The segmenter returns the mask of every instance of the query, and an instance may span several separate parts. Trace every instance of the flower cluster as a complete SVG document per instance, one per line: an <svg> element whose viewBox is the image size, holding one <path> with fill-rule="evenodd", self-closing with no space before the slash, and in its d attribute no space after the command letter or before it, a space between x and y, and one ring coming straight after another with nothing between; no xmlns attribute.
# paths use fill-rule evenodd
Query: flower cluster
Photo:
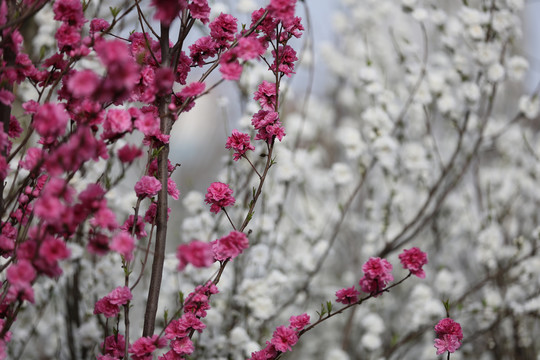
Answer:
<svg viewBox="0 0 540 360"><path fill-rule="evenodd" d="M126 285L122 287L117 287L107 295L96 302L94 310L94 314L104 314L108 318L117 316L120 310L120 306L128 304L132 298L132 294L130 290Z"/></svg>
<svg viewBox="0 0 540 360"><path fill-rule="evenodd" d="M450 318L446 318L439 321L435 327L435 331L437 335L434 346L437 348L437 355L443 354L445 352L453 353L460 347L463 336L461 325Z"/></svg>
<svg viewBox="0 0 540 360"><path fill-rule="evenodd" d="M413 248L403 251L399 256L403 268L408 270L414 275L420 278L425 278L425 271L421 268L428 263L427 254L423 252L415 246Z"/></svg>
<svg viewBox="0 0 540 360"><path fill-rule="evenodd" d="M217 214L224 208L235 204L235 198L232 196L233 192L229 185L219 182L213 182L207 190L207 193L205 197L205 202L211 206L210 211Z"/></svg>
<svg viewBox="0 0 540 360"><path fill-rule="evenodd" d="M236 150L233 157L234 161L238 161L241 157L245 156L245 153L249 150L255 150L255 148L250 142L250 138L249 134L242 133L235 129L234 129L231 136L227 140L225 147L227 149L231 149Z"/></svg>
<svg viewBox="0 0 540 360"><path fill-rule="evenodd" d="M359 284L363 292L373 294L373 296L377 296L381 293L388 283L394 279L391 273L393 267L387 260L379 258L371 258L361 267L364 272L364 277L361 278Z"/></svg>
<svg viewBox="0 0 540 360"><path fill-rule="evenodd" d="M273 333L272 338L269 342L266 343L266 347L259 351L252 353L250 360L260 360L275 359L278 354L291 351L293 346L297 343L299 337L298 333L310 324L310 317L306 313L296 316L292 316L289 320L289 326L278 326Z"/></svg>

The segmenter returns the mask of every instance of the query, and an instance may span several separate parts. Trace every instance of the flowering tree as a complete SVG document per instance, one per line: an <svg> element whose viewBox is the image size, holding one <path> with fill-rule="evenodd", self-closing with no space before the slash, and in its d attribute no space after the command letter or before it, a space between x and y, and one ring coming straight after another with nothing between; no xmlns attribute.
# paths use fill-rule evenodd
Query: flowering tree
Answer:
<svg viewBox="0 0 540 360"><path fill-rule="evenodd" d="M533 340L538 328L531 315L538 314L537 197L533 184L537 176L536 131L526 121L537 117L539 104L536 94L516 96L516 88L528 65L519 52L521 1L471 1L445 8L435 1L343 1L344 10L335 21L338 40L324 50L334 81L323 98L298 97L288 83L295 78L298 57L309 57L313 43L299 40L310 28L309 1L270 0L258 7L245 0L236 18L218 4L202 0L136 2L109 7L77 0L35 1L0 1L1 58L0 117L4 125L0 137L2 292L0 300L0 358L133 359L275 359L288 356L326 359L454 357L476 355L533 358L540 350ZM222 143L222 170L204 186L206 194L173 181L179 165L170 162L171 130L181 125L187 113L224 81L236 85L242 115ZM30 23L38 28L32 43ZM169 199L182 200L182 208Z"/></svg>

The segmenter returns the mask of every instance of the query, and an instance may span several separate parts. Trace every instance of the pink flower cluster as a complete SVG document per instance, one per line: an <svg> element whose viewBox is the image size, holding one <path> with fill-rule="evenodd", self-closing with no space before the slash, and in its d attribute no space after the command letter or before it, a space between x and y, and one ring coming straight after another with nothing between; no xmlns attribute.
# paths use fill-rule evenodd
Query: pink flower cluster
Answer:
<svg viewBox="0 0 540 360"><path fill-rule="evenodd" d="M165 336L169 341L170 350L158 358L158 360L179 360L184 359L186 355L192 354L194 350L194 346L190 338L190 334L195 331L202 332L207 326L199 319L207 316L206 310L210 309L209 300L210 296L219 292L214 283L208 282L206 285L197 287L186 299L184 303L184 314L180 319L174 320L165 328Z"/></svg>
<svg viewBox="0 0 540 360"><path fill-rule="evenodd" d="M249 243L247 236L243 232L237 231L231 231L229 234L223 237L212 242L212 249L214 254L214 258L219 261L231 260L243 252L243 250L248 249Z"/></svg>
<svg viewBox="0 0 540 360"><path fill-rule="evenodd" d="M461 325L450 318L446 318L439 321L435 327L435 331L437 335L434 346L435 346L437 350L436 354L439 355L445 352L453 353L460 347L463 336Z"/></svg>
<svg viewBox="0 0 540 360"><path fill-rule="evenodd" d="M233 192L229 185L219 182L213 182L207 190L207 194L205 196L205 202L211 206L210 211L216 214L220 212L222 208L229 206L234 205L236 199L232 196Z"/></svg>
<svg viewBox="0 0 540 360"><path fill-rule="evenodd" d="M131 355L131 360L153 360L153 354L155 350L161 348L166 347L167 343L166 339L158 337L160 335L154 335L150 337L142 337L138 339L129 347L128 351Z"/></svg>
<svg viewBox="0 0 540 360"><path fill-rule="evenodd" d="M192 241L188 244L183 244L178 247L176 255L179 260L178 270L182 271L189 263L196 267L209 267L216 261L220 261L231 260L240 254L250 245L247 237L243 232L233 231L227 235L219 239L213 241L209 243L197 240Z"/></svg>
<svg viewBox="0 0 540 360"><path fill-rule="evenodd" d="M178 270L180 271L184 270L188 263L194 266L199 268L211 266L214 262L214 255L211 243L205 242L199 240L195 240L187 244L183 244L178 246L177 250L176 255L179 260Z"/></svg>
<svg viewBox="0 0 540 360"><path fill-rule="evenodd" d="M272 110L261 110L254 114L251 122L252 124L258 132L255 138L257 140L262 140L270 144L276 137L280 142L285 135L285 131L279 118L279 114Z"/></svg>
<svg viewBox="0 0 540 360"><path fill-rule="evenodd" d="M420 278L425 278L425 271L421 268L428 263L427 254L423 252L416 247L412 248L404 251L399 256L403 268L408 270L414 275Z"/></svg>
<svg viewBox="0 0 540 360"><path fill-rule="evenodd" d="M234 161L238 161L241 157L245 156L245 153L249 150L255 150L255 148L250 142L250 138L249 134L239 132L238 130L234 129L231 136L227 140L225 148L230 149L236 150L233 156Z"/></svg>
<svg viewBox="0 0 540 360"><path fill-rule="evenodd" d="M145 175L136 183L135 187L135 191L138 197L142 198L147 197L152 197L156 195L160 191L162 186L160 181L156 178L152 176Z"/></svg>
<svg viewBox="0 0 540 360"><path fill-rule="evenodd" d="M394 279L391 273L393 267L388 261L377 257L378 258L371 258L361 267L364 272L364 277L361 278L359 284L363 292L371 294L375 297L379 295L389 282Z"/></svg>
<svg viewBox="0 0 540 360"><path fill-rule="evenodd" d="M104 314L108 318L117 316L120 311L120 306L128 304L132 298L132 294L130 290L126 285L122 287L118 287L111 292L107 295L96 302L94 310L94 314Z"/></svg>
<svg viewBox="0 0 540 360"><path fill-rule="evenodd" d="M359 282L360 287L363 292L368 293L376 297L385 289L388 283L394 279L391 273L393 267L387 260L379 258L370 258L362 267L364 275ZM425 273L422 268L427 262L427 254L415 247L405 251L398 256L404 268L409 270L413 274L421 278L425 278ZM336 292L336 302L347 305L357 303L360 293L354 286L349 288L344 288Z"/></svg>
<svg viewBox="0 0 540 360"><path fill-rule="evenodd" d="M310 324L310 316L304 313L298 316L292 316L289 321L289 326L281 326L277 327L272 336L272 339L266 343L266 347L259 351L252 353L250 360L261 360L274 359L278 354L293 350L291 349L297 342L299 338L299 332L301 331Z"/></svg>

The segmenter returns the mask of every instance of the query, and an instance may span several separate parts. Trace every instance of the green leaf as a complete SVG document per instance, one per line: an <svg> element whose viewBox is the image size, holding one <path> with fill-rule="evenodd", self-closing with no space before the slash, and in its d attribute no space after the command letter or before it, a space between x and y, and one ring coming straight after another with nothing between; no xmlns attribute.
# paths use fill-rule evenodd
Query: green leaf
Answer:
<svg viewBox="0 0 540 360"><path fill-rule="evenodd" d="M328 314L330 314L332 310L333 306L332 307L332 303L331 301L327 301L326 306L326 307Z"/></svg>
<svg viewBox="0 0 540 360"><path fill-rule="evenodd" d="M120 8L114 7L109 7L109 9L113 18L117 18L116 17L120 12Z"/></svg>

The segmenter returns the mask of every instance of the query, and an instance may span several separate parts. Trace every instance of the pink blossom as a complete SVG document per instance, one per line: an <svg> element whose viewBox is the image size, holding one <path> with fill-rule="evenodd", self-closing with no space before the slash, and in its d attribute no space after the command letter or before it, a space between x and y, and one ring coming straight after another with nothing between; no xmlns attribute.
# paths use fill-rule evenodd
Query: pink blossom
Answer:
<svg viewBox="0 0 540 360"><path fill-rule="evenodd" d="M257 30L264 34L264 41L270 41L276 38L276 31L275 31L278 21L275 17L271 16L266 16L260 24ZM251 16L251 26L254 26L258 22L265 12L265 8L261 8L253 12Z"/></svg>
<svg viewBox="0 0 540 360"><path fill-rule="evenodd" d="M181 356L184 355L188 355L194 352L194 345L189 337L181 337L183 338L176 339L171 342L171 347L173 352Z"/></svg>
<svg viewBox="0 0 540 360"><path fill-rule="evenodd" d="M152 197L156 195L160 191L162 186L159 180L152 176L145 175L136 183L135 187L135 191L138 197L144 198L145 197Z"/></svg>
<svg viewBox="0 0 540 360"><path fill-rule="evenodd" d="M234 205L236 199L232 196L233 192L229 185L219 182L213 182L207 190L207 194L205 196L205 202L211 205L210 211L216 214L220 212L222 208L229 206Z"/></svg>
<svg viewBox="0 0 540 360"><path fill-rule="evenodd" d="M266 346L266 347L259 351L251 353L251 358L248 360L266 360L275 359L275 358L278 354L278 352L275 347L272 343L267 341Z"/></svg>
<svg viewBox="0 0 540 360"><path fill-rule="evenodd" d="M186 312L181 318L177 320L173 320L165 330L166 338L170 339L174 339L188 336L192 330L202 332L207 326L194 314L190 312Z"/></svg>
<svg viewBox="0 0 540 360"><path fill-rule="evenodd" d="M58 45L59 50L64 53L75 49L79 46L81 38L80 30L78 27L72 26L67 23L63 23L57 31L55 35Z"/></svg>
<svg viewBox="0 0 540 360"><path fill-rule="evenodd" d="M379 258L371 258L361 267L365 274L364 278L361 278L359 284L363 292L369 293L376 297L386 286L388 282L394 279L391 273L392 269L392 265L387 260Z"/></svg>
<svg viewBox="0 0 540 360"><path fill-rule="evenodd" d="M237 53L239 58L245 60L249 60L257 58L265 53L266 49L261 40L255 37L242 37L238 40L238 44L236 48Z"/></svg>
<svg viewBox="0 0 540 360"><path fill-rule="evenodd" d="M104 122L103 127L106 133L113 135L119 134L131 131L132 127L132 123L131 116L128 112L122 109L112 109L108 111L108 112Z"/></svg>
<svg viewBox="0 0 540 360"><path fill-rule="evenodd" d="M376 258L370 258L362 267L363 272L364 271L365 275L373 279L378 278L384 281L392 281L393 277L391 273L393 267L386 259Z"/></svg>
<svg viewBox="0 0 540 360"><path fill-rule="evenodd" d="M133 360L152 360L154 351L159 348L163 348L166 344L166 340L162 338L159 338L159 335L154 335L151 337L142 337L137 340L129 347L128 352L130 353Z"/></svg>
<svg viewBox="0 0 540 360"><path fill-rule="evenodd" d="M94 215L90 222L92 226L104 228L112 231L119 227L117 223L115 213L104 204L103 204Z"/></svg>
<svg viewBox="0 0 540 360"><path fill-rule="evenodd" d="M191 69L192 60L191 57L187 56L185 52L183 50L180 54L179 59L177 66L177 70L175 74L175 81L183 85L187 84L186 83L187 76Z"/></svg>
<svg viewBox="0 0 540 360"><path fill-rule="evenodd" d="M228 51L222 54L220 61L220 71L224 80L239 80L242 73L242 66L239 62L237 57L234 51Z"/></svg>
<svg viewBox="0 0 540 360"><path fill-rule="evenodd" d="M289 77L294 73L294 62L298 60L295 50L289 45L285 45L283 46L279 46L277 54L274 49L272 52L275 60L271 67L270 66L271 70L275 72L278 71Z"/></svg>
<svg viewBox="0 0 540 360"><path fill-rule="evenodd" d="M229 259L233 259L240 254L249 247L249 242L247 236L243 232L235 231L231 231L228 235L219 239L215 240L212 244L212 249L214 253L214 258L219 261L223 261Z"/></svg>
<svg viewBox="0 0 540 360"><path fill-rule="evenodd" d="M122 231L115 236L114 237L110 245L110 249L115 251L122 255L129 262L133 257L133 251L135 248L135 242L132 236L128 232Z"/></svg>
<svg viewBox="0 0 540 360"><path fill-rule="evenodd" d="M69 116L65 109L63 104L57 103L46 103L38 108L33 120L33 126L39 135L46 137L51 136L56 137L64 134L65 132L66 126L69 120Z"/></svg>
<svg viewBox="0 0 540 360"><path fill-rule="evenodd" d="M231 15L222 13L214 19L209 25L210 31L210 35L215 42L219 45L224 48L228 47L228 42L232 42L235 38L235 35L237 31L237 19Z"/></svg>
<svg viewBox="0 0 540 360"><path fill-rule="evenodd" d="M22 134L23 130L20 124L20 123L15 116L11 116L10 119L8 132L8 136L11 138L17 138Z"/></svg>
<svg viewBox="0 0 540 360"><path fill-rule="evenodd" d="M200 94L204 91L205 87L205 83L197 82L192 82L181 90L180 94L185 97L192 97L196 96Z"/></svg>
<svg viewBox="0 0 540 360"><path fill-rule="evenodd" d="M128 303L132 298L132 294L128 286L122 286L116 288L107 295L108 299L111 304L120 305L124 305Z"/></svg>
<svg viewBox="0 0 540 360"><path fill-rule="evenodd" d="M450 353L454 353L461 345L461 343L457 337L458 336L448 334L444 334L443 336L434 340L434 345L437 350L435 354L440 355L448 351Z"/></svg>
<svg viewBox="0 0 540 360"><path fill-rule="evenodd" d="M268 8L271 16L276 18L282 21L286 25L292 22L294 19L296 0L271 0Z"/></svg>
<svg viewBox="0 0 540 360"><path fill-rule="evenodd" d="M99 18L95 18L91 20L90 25L90 35L92 35L97 32L101 32L107 29L110 25L106 20Z"/></svg>
<svg viewBox="0 0 540 360"><path fill-rule="evenodd" d="M121 287L117 287L107 295L101 299L96 302L94 310L94 314L103 314L107 317L114 317L118 314L120 310L120 306L128 304L131 299L132 299L132 295L128 287L125 286Z"/></svg>
<svg viewBox="0 0 540 360"><path fill-rule="evenodd" d="M434 342L434 346L438 349L437 350L436 354L439 355L445 352L453 353L461 346L461 342L463 338L462 330L460 324L456 322L450 318L446 318L439 321L437 325L435 326L435 330L437 337Z"/></svg>
<svg viewBox="0 0 540 360"><path fill-rule="evenodd" d="M0 89L0 102L4 104L5 105L10 106L13 102L15 99L15 97L13 93L12 92L5 89Z"/></svg>
<svg viewBox="0 0 540 360"><path fill-rule="evenodd" d="M135 121L135 127L145 135L148 136L153 136L160 132L159 123L159 118L155 116L152 112L141 112Z"/></svg>
<svg viewBox="0 0 540 360"><path fill-rule="evenodd" d="M8 267L6 276L9 283L13 286L19 288L23 288L30 287L31 282L36 278L36 272L29 260L20 259L16 264L12 264Z"/></svg>
<svg viewBox="0 0 540 360"><path fill-rule="evenodd" d="M59 260L68 259L70 252L66 245L64 241L60 239L52 237L48 237L48 238L44 240L40 247L39 251L39 255L44 259L49 262L55 262Z"/></svg>
<svg viewBox="0 0 540 360"><path fill-rule="evenodd" d="M125 340L124 335L118 334L116 335L111 335L105 338L104 342L100 344L100 348L104 349L104 354L112 356L114 358L120 358L124 356L125 350Z"/></svg>
<svg viewBox="0 0 540 360"><path fill-rule="evenodd" d="M152 0L151 5L156 8L156 13L154 18L162 22L166 25L170 25L174 19L178 16L181 11L187 7L187 0L176 0L172 1L168 0Z"/></svg>
<svg viewBox="0 0 540 360"><path fill-rule="evenodd" d="M137 216L137 223L135 226L135 231L134 233L137 238L140 239L147 236L147 234L144 228L145 225L141 216ZM132 233L134 225L134 215L130 215L126 220L124 223L120 228L122 230L130 234Z"/></svg>
<svg viewBox="0 0 540 360"><path fill-rule="evenodd" d="M170 178L168 178L167 187L168 194L175 200L178 200L179 198L180 192L177 188L177 186L175 182Z"/></svg>
<svg viewBox="0 0 540 360"><path fill-rule="evenodd" d="M5 256L12 253L15 248L15 242L18 230L9 222L2 222L2 226L0 237L0 255Z"/></svg>
<svg viewBox="0 0 540 360"><path fill-rule="evenodd" d="M204 285L205 286L198 285L193 292L189 294L184 302L184 312L186 313L190 312L194 314L199 317L206 317L207 313L206 310L210 309L209 301L209 296L212 294L217 294L219 291L215 284L211 281Z"/></svg>
<svg viewBox="0 0 540 360"><path fill-rule="evenodd" d="M264 110L271 111L275 110L276 102L276 84L264 80L259 86L257 90L254 95L254 100L259 101L260 106Z"/></svg>
<svg viewBox="0 0 540 360"><path fill-rule="evenodd" d="M209 22L210 8L208 5L208 1L206 0L192 0L188 7L193 18L198 19L204 24L208 23Z"/></svg>
<svg viewBox="0 0 540 360"><path fill-rule="evenodd" d="M279 113L272 111L261 110L254 115L251 122L255 128L258 132L255 138L257 140L262 140L270 144L276 137L280 142L285 135L285 131L279 119Z"/></svg>
<svg viewBox="0 0 540 360"><path fill-rule="evenodd" d="M353 285L353 287L341 289L336 292L336 301L340 303L347 304L357 303L358 299L359 293Z"/></svg>
<svg viewBox="0 0 540 360"><path fill-rule="evenodd" d="M185 268L188 263L194 266L199 268L211 266L214 262L214 255L212 249L212 245L209 243L197 240L193 240L188 244L183 244L178 247L176 255L179 260L178 270L181 271Z"/></svg>
<svg viewBox="0 0 540 360"><path fill-rule="evenodd" d="M290 324L291 327L297 329L295 330L300 331L310 324L310 316L306 313L296 316L291 316L289 320Z"/></svg>
<svg viewBox="0 0 540 360"><path fill-rule="evenodd" d="M91 70L84 70L80 71L77 71L72 74L67 81L67 87L71 94L76 98L83 98L91 96L95 92L99 85L100 80L98 76Z"/></svg>
<svg viewBox="0 0 540 360"><path fill-rule="evenodd" d="M270 342L275 348L277 351L284 352L292 350L292 346L296 344L298 340L297 332L291 327L280 326L275 329L273 336Z"/></svg>
<svg viewBox="0 0 540 360"><path fill-rule="evenodd" d="M408 250L404 250L399 256L403 268L409 270L412 274L417 276L422 279L425 278L425 272L422 268L422 266L428 263L427 254L423 252L417 247L414 247Z"/></svg>
<svg viewBox="0 0 540 360"><path fill-rule="evenodd" d="M135 61L131 55L128 47L123 41L117 40L112 40L108 41L101 41L97 42L94 48L99 57L107 69L107 75L101 85L99 90L99 100L104 101L115 101L126 98L130 93L138 82L140 77L139 65Z"/></svg>
<svg viewBox="0 0 540 360"><path fill-rule="evenodd" d="M141 149L134 145L127 144L118 150L118 158L121 162L126 163L130 163L132 162L143 154Z"/></svg>
<svg viewBox="0 0 540 360"><path fill-rule="evenodd" d="M227 140L225 147L227 149L232 149L236 151L233 156L234 161L238 160L249 150L255 150L255 148L250 142L250 138L249 134L239 132L238 130L234 129L231 136Z"/></svg>
<svg viewBox="0 0 540 360"><path fill-rule="evenodd" d="M205 64L205 60L209 58L213 57L217 54L219 47L218 43L210 36L205 36L207 37L202 37L197 40L193 44L189 46L190 52L190 57L193 63L201 67Z"/></svg>
<svg viewBox="0 0 540 360"><path fill-rule="evenodd" d="M87 250L92 254L101 255L105 255L109 250L109 237L102 233L91 230L89 232Z"/></svg>
<svg viewBox="0 0 540 360"><path fill-rule="evenodd" d="M440 320L436 326L435 325L435 330L437 334L439 337L445 334L448 334L456 336L460 342L463 338L463 335L461 325L450 318L445 318L441 320Z"/></svg>
<svg viewBox="0 0 540 360"><path fill-rule="evenodd" d="M85 21L83 12L81 0L56 0L53 5L54 19L62 21L74 26L78 27L82 27Z"/></svg>

